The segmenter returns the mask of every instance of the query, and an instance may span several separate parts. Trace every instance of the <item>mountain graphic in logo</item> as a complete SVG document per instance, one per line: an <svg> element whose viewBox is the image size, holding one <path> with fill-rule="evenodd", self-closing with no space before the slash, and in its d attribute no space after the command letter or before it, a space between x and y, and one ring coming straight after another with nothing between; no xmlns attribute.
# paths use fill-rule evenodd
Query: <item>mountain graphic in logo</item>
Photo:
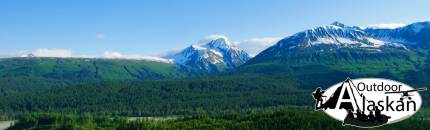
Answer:
<svg viewBox="0 0 430 130"><path fill-rule="evenodd" d="M371 78L355 79L354 81L348 78L344 81L336 84L330 87L326 90L322 90L321 88L317 88L312 94L315 100L315 110L318 111L322 110L330 116L338 120L343 121L343 125L350 125L360 127L365 127L367 128L380 126L400 121L412 116L420 107L422 103L422 100L418 92L426 90L426 88L413 89L413 88L405 84L395 81L385 79Z"/></svg>

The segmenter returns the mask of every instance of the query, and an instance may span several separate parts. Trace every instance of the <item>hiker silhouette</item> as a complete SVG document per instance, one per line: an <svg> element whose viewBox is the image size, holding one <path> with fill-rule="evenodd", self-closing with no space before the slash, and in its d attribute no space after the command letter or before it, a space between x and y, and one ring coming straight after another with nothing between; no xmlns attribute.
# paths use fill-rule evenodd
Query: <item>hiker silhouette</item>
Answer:
<svg viewBox="0 0 430 130"><path fill-rule="evenodd" d="M322 100L323 94L325 91L321 90L321 89L319 86L316 90L316 91L313 92L313 96L316 101L315 106L315 110L316 110L320 109L323 102L323 98Z"/></svg>

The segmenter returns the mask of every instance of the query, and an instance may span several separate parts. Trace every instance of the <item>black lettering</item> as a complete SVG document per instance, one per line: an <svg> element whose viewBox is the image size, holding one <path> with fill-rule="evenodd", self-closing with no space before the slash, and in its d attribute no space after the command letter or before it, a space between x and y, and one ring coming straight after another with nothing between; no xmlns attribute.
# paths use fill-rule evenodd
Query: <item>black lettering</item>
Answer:
<svg viewBox="0 0 430 130"><path fill-rule="evenodd" d="M407 110L408 112L410 107L409 104L412 103L413 103L413 109L414 107L413 111L416 111L416 105L415 101L407 101Z"/></svg>
<svg viewBox="0 0 430 130"><path fill-rule="evenodd" d="M398 101L396 102L400 104L398 106L397 104L396 110L399 111L404 111L404 103L402 101Z"/></svg>
<svg viewBox="0 0 430 130"><path fill-rule="evenodd" d="M362 103L363 101L363 107L361 108L365 109L365 97L361 98L363 99Z"/></svg>
<svg viewBox="0 0 430 130"><path fill-rule="evenodd" d="M389 98L390 97L386 96L386 102L387 100L386 105L387 108L386 108L388 112L390 107L392 111L394 111L394 107L393 109L392 105L394 102L395 101L391 101L389 104Z"/></svg>
<svg viewBox="0 0 430 130"><path fill-rule="evenodd" d="M375 102L373 101L369 101L369 106L367 106L367 110L370 111L374 109L375 107ZM371 107L371 108L370 109L370 107Z"/></svg>
<svg viewBox="0 0 430 130"><path fill-rule="evenodd" d="M357 86L359 91L364 91L365 89L365 84L362 82L360 82ZM359 87L362 86L362 89Z"/></svg>
<svg viewBox="0 0 430 130"><path fill-rule="evenodd" d="M384 111L384 108L383 103L385 102L381 101L378 101L378 105L380 110L383 111Z"/></svg>

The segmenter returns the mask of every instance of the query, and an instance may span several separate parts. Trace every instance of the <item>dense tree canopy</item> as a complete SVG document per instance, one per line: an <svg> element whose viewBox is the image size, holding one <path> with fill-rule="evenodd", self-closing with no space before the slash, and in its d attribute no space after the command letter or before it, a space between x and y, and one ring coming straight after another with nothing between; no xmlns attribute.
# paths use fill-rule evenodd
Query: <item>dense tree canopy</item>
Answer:
<svg viewBox="0 0 430 130"><path fill-rule="evenodd" d="M117 117L111 118L107 116L95 116L90 114L68 115L52 113L36 113L28 115L23 118L10 128L7 130L16 130L27 129L31 130L40 129L56 129L60 130L78 129L87 130L106 129L129 130L164 129L183 129L188 130L203 129L207 130L216 129L226 129L267 130L296 129L312 130L329 129L359 129L359 128L348 126L343 126L341 121L337 121L322 112L316 112L309 108L269 108L262 110L250 110L242 112L230 112L215 114L210 114L202 112L193 115L183 116L178 116L174 118L144 118L135 120L131 120L123 117ZM380 127L377 129L389 130L412 129L420 130L430 128L430 120L421 119L424 116L429 116L429 110L423 110L411 118L399 123L391 124Z"/></svg>

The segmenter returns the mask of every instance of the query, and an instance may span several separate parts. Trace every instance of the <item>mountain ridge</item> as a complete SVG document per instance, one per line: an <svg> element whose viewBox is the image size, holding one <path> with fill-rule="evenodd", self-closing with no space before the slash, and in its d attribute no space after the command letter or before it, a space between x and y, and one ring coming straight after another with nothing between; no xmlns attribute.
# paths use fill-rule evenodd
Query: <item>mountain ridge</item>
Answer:
<svg viewBox="0 0 430 130"><path fill-rule="evenodd" d="M353 77L355 76L360 77L385 77L394 79L401 78L405 79L405 76L419 72L426 69L429 64L428 57L428 50L423 50L423 47L412 46L408 43L385 40L367 31L356 26L348 26L339 22L334 22L333 24L321 26L306 30L284 38L272 46L263 51L243 65L237 69L239 73L246 73L278 75L290 75L298 77L312 77L312 75L319 75L321 79L325 79L329 75L340 75L336 77L348 76ZM421 27L420 33L428 27ZM425 42L421 42L419 45L425 45ZM383 29L387 31L392 29ZM422 35L416 37L423 37ZM413 77L417 79L420 77Z"/></svg>
<svg viewBox="0 0 430 130"><path fill-rule="evenodd" d="M121 63L114 68L120 68L126 73L123 77L115 77L121 79L160 79L176 77L201 76L209 74L215 74L222 73L226 71L230 72L273 73L296 74L311 74L315 72L330 71L354 74L370 74L374 75L383 74L394 74L414 72L422 70L428 63L428 54L430 34L430 22L420 22L393 29L369 28L361 28L357 26L349 26L339 22L334 22L331 24L317 27L305 30L284 38L252 58L244 51L238 48L233 44L224 36L212 36L201 40L180 51L167 56L161 57L162 61L139 57L127 58L118 54L111 58L41 58L34 54L30 54L26 57L18 58L11 58L16 60L0 59L5 65L0 65L0 69L6 69L0 73L3 75L20 75L32 72L43 71L47 68L51 68L55 61L74 61L67 64L65 68L75 68L64 72L56 71L57 75L64 78L74 75L72 78L88 72L94 80L96 70L79 67L82 61L105 61L107 65ZM15 64L14 69L7 73L8 64ZM47 63L35 62L39 59L50 59L45 62ZM34 68L30 67L42 65L46 64L48 67ZM173 75L166 75L168 71L172 71ZM166 70L159 69L159 66L165 67ZM4 63L7 61L12 61L12 63ZM145 64L151 64L150 68ZM118 71L121 75L123 71Z"/></svg>
<svg viewBox="0 0 430 130"><path fill-rule="evenodd" d="M398 42L410 47L415 48L426 49L430 49L430 21L426 21L422 22L418 22L407 25L402 27L391 29L375 29L369 28L365 29L366 32L373 36L383 40L389 41Z"/></svg>

